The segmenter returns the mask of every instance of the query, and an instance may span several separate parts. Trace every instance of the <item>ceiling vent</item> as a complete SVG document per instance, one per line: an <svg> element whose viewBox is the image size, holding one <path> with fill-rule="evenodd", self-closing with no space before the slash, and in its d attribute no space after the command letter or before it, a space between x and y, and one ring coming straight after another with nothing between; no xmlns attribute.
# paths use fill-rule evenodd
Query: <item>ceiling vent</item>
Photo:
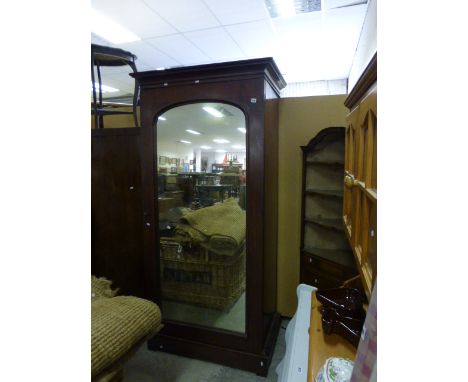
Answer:
<svg viewBox="0 0 468 382"><path fill-rule="evenodd" d="M321 0L295 0L294 2L295 12L296 14L303 13L308 13L318 11L320 11L322 7L321 6Z"/></svg>

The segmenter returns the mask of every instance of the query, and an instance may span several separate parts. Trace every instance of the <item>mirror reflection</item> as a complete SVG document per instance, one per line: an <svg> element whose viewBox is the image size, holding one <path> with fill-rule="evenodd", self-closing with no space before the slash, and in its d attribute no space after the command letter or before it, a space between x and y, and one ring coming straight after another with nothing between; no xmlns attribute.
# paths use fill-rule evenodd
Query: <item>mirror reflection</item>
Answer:
<svg viewBox="0 0 468 382"><path fill-rule="evenodd" d="M246 246L246 123L244 114L239 108L223 103L196 103L171 108L157 119L157 147L155 158L158 177L157 193L159 212L160 256L162 303L163 315L165 319L243 333L245 332L245 268Z"/></svg>

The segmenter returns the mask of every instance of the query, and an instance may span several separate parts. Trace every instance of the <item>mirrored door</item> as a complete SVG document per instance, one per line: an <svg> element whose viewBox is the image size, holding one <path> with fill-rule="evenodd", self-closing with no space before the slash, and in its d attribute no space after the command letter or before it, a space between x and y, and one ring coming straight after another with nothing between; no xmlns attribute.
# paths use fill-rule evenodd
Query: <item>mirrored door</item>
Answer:
<svg viewBox="0 0 468 382"><path fill-rule="evenodd" d="M155 167L157 171L157 203L159 212L161 303L164 319L245 334L246 308L245 298L246 280L246 185L247 160L246 145L246 119L241 109L226 103L200 102L174 107L161 114L156 121L157 145L155 156Z"/></svg>

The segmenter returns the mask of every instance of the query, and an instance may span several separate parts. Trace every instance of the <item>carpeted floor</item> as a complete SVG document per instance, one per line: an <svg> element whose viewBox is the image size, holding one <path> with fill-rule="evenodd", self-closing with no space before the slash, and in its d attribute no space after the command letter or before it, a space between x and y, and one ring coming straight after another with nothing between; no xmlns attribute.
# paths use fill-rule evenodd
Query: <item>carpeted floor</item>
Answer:
<svg viewBox="0 0 468 382"><path fill-rule="evenodd" d="M219 382L272 382L277 381L277 376L275 372L275 368L284 356L286 350L285 343L285 329L289 321L285 318L282 322L272 360L267 377L260 377L252 373L223 366L211 363L165 353L149 351L145 346L141 348L133 358L129 361L124 369L124 382Z"/></svg>

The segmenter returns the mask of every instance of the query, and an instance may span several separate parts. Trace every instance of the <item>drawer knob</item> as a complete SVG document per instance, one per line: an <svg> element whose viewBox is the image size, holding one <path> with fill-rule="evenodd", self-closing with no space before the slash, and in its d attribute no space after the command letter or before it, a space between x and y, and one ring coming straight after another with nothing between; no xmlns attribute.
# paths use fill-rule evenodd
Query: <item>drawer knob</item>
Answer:
<svg viewBox="0 0 468 382"><path fill-rule="evenodd" d="M358 180L356 180L353 176L347 175L344 178L344 183L347 188L351 188L358 185Z"/></svg>

